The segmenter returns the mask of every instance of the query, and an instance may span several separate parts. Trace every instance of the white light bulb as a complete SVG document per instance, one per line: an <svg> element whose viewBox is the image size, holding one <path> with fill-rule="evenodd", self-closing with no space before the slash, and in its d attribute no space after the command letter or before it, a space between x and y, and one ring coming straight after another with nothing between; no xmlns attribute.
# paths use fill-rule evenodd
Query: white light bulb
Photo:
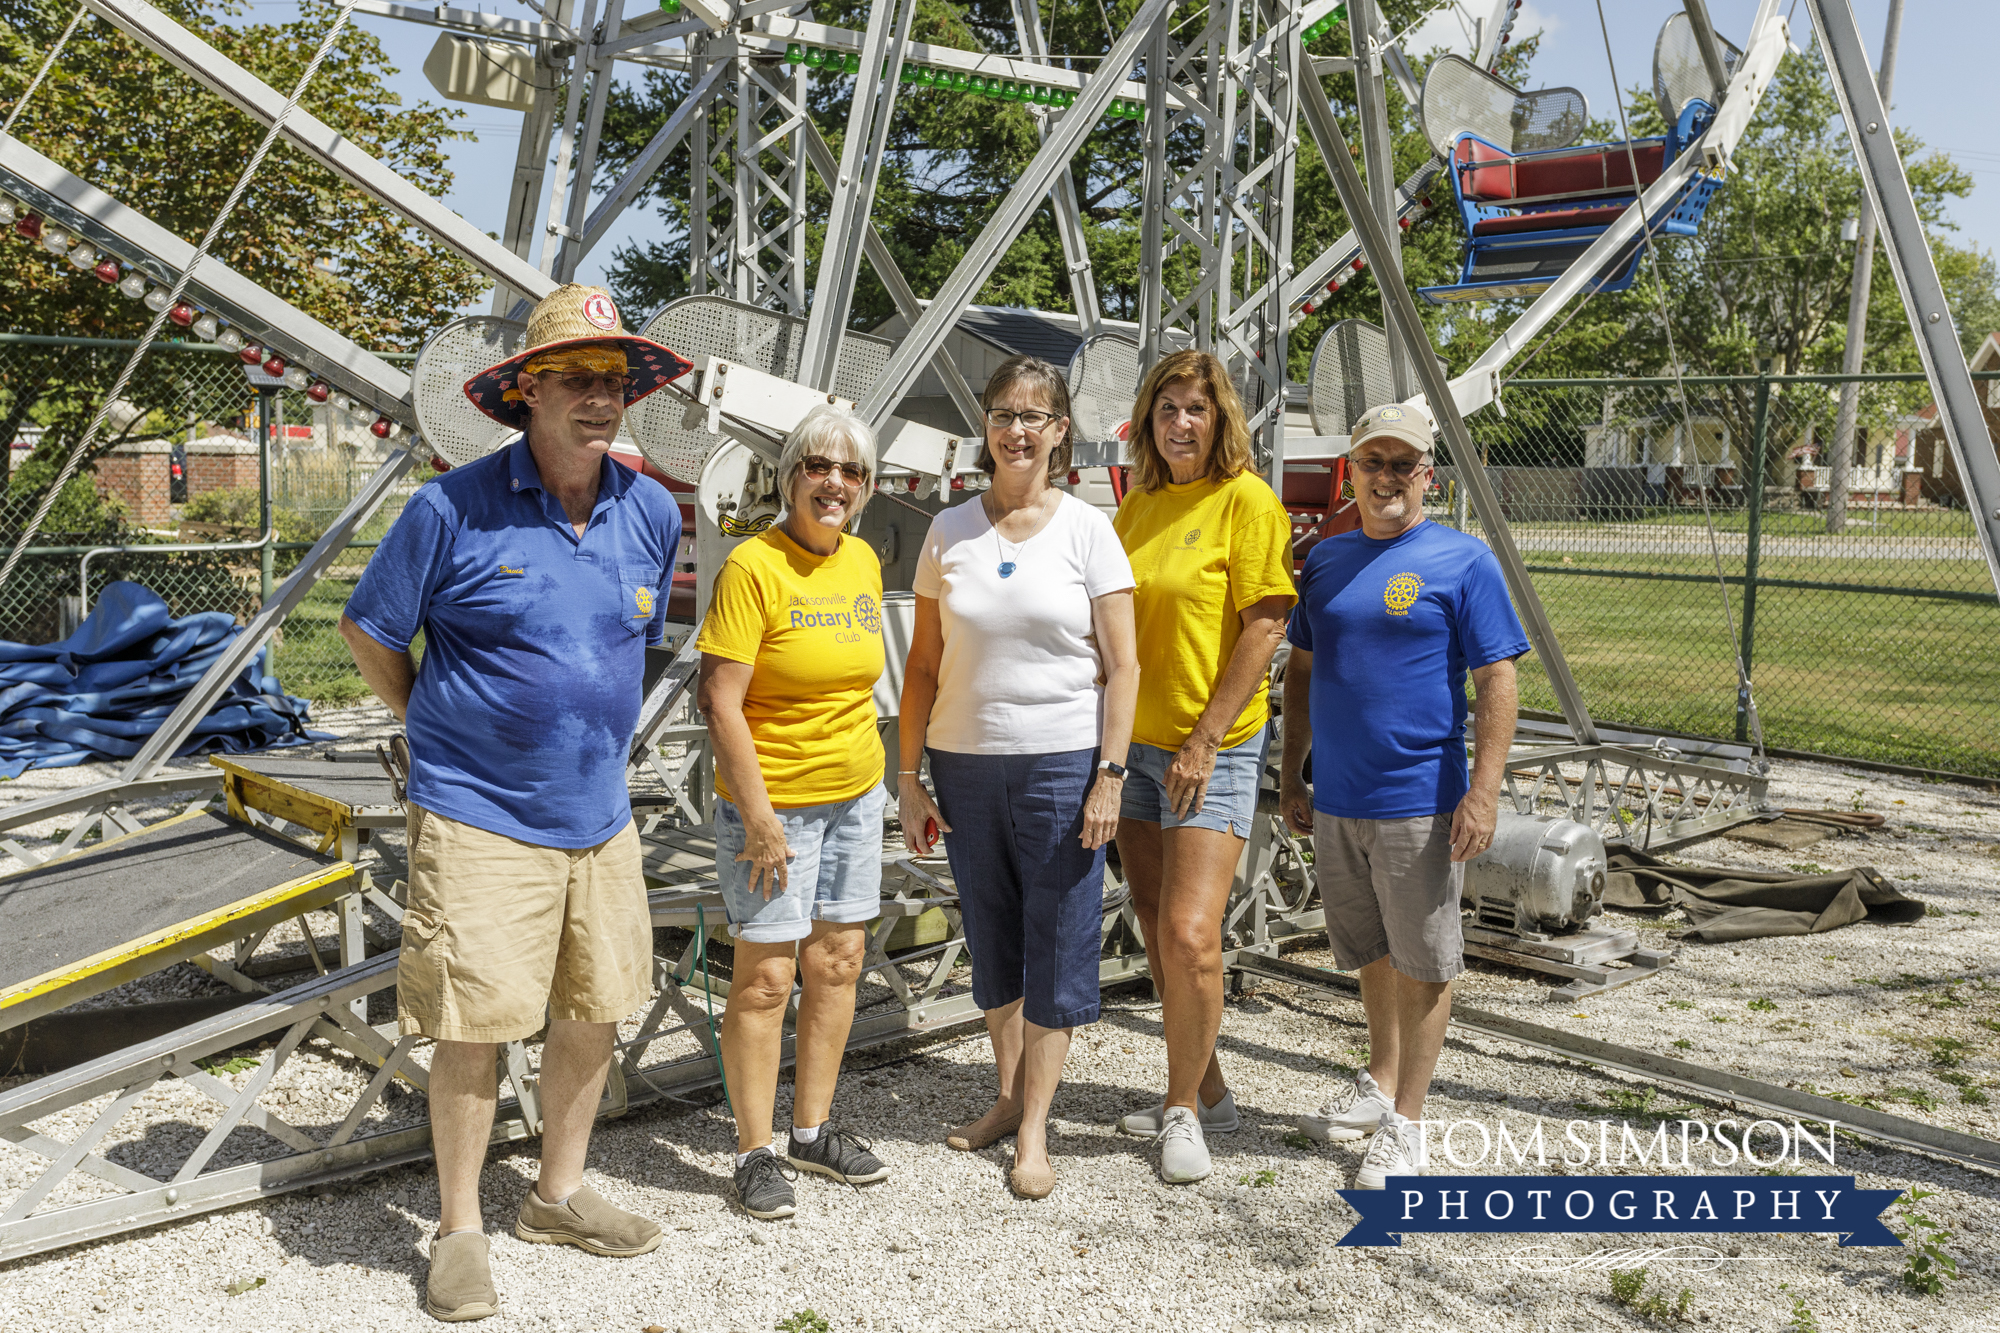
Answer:
<svg viewBox="0 0 2000 1333"><path fill-rule="evenodd" d="M283 378L287 387L297 391L303 391L311 381L311 375L302 368L297 366L291 366L285 372Z"/></svg>
<svg viewBox="0 0 2000 1333"><path fill-rule="evenodd" d="M239 331L231 327L224 327L212 337L218 346L232 352L239 351L245 344L245 340ZM199 322L196 327L199 332Z"/></svg>
<svg viewBox="0 0 2000 1333"><path fill-rule="evenodd" d="M69 249L67 259L77 269L86 272L94 268L98 258L98 253L95 248L86 242L79 242Z"/></svg>
<svg viewBox="0 0 2000 1333"><path fill-rule="evenodd" d="M196 336L206 341L214 342L217 338L220 330L219 322L213 314L203 314L192 324L192 330Z"/></svg>
<svg viewBox="0 0 2000 1333"><path fill-rule="evenodd" d="M62 228L49 224L45 224L41 235L40 242L44 249L57 256L63 255L70 247L73 238Z"/></svg>
<svg viewBox="0 0 2000 1333"><path fill-rule="evenodd" d="M20 211L15 201L9 196L0 193L0 226L11 226L17 219Z"/></svg>
<svg viewBox="0 0 2000 1333"><path fill-rule="evenodd" d="M156 286L146 293L144 297L144 304L150 309L157 313L167 309L171 300L170 290L163 286Z"/></svg>
<svg viewBox="0 0 2000 1333"><path fill-rule="evenodd" d="M126 274L117 285L119 292L129 299L138 299L145 295L147 287L145 279L140 273L134 271Z"/></svg>
<svg viewBox="0 0 2000 1333"><path fill-rule="evenodd" d="M332 400L332 404L337 411L344 413L351 413L355 411L356 405L352 399L344 395L336 395Z"/></svg>

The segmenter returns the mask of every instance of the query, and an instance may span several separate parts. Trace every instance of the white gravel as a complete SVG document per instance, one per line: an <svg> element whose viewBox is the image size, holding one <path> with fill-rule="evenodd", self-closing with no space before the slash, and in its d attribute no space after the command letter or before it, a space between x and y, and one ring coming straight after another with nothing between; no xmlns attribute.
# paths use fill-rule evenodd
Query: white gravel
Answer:
<svg viewBox="0 0 2000 1333"><path fill-rule="evenodd" d="M1221 1048L1246 1126L1211 1140L1216 1174L1196 1187L1166 1188L1152 1175L1148 1146L1114 1131L1117 1114L1156 1099L1163 1074L1158 1012L1135 987L1110 997L1103 1021L1080 1031L1051 1132L1060 1186L1040 1204L1008 1195L1005 1146L968 1156L943 1147L943 1128L977 1115L990 1098L989 1045L972 1026L852 1056L835 1111L873 1141L896 1175L863 1191L804 1177L796 1220L756 1224L734 1210L728 1177L734 1136L723 1107L650 1106L597 1129L588 1180L612 1200L661 1220L669 1235L654 1254L623 1262L514 1240L511 1215L533 1174L533 1145L494 1152L485 1185L501 1311L489 1328L764 1331L809 1308L838 1330L1107 1329L1630 1329L1650 1323L1615 1303L1603 1268L1535 1274L1509 1262L1530 1243L1579 1259L1613 1246L1670 1246L1681 1236L1408 1237L1400 1248L1336 1248L1354 1215L1340 1199L1364 1146L1291 1147L1289 1116L1315 1105L1366 1052L1358 1005L1268 983L1228 1004ZM1995 1085L2000 996L1994 949L2000 914L2000 798L1978 789L1787 762L1774 777L1781 804L1884 812L1891 829L1784 853L1717 839L1675 854L1691 862L1756 867L1874 865L1938 913L1907 929L1854 926L1824 936L1683 947L1679 962L1652 979L1572 1007L1547 1004L1545 978L1477 964L1458 991L1470 1004L1767 1079L1874 1101L1901 1115L2000 1139L2000 1114L1979 1098ZM409 1167L0 1266L0 1329L417 1329L436 1190L426 1168ZM1737 1235L1717 1242L1740 1252L1715 1268L1674 1270L1653 1258L1647 1290L1688 1288L1693 1323L1715 1329L1793 1330L1796 1295L1822 1330L1998 1330L1995 1175L1861 1142L1841 1142L1839 1170L1868 1187L1938 1190L1923 1210L1949 1228L1963 1279L1935 1298L1902 1290L1902 1251L1839 1247L1828 1237ZM1497 1041L1454 1033L1438 1069L1429 1115L1509 1123L1617 1115L1608 1098L1643 1085ZM325 1060L287 1069L303 1108L358 1076ZM103 998L123 1001L216 988L198 969L181 967ZM30 774L0 791L16 799L106 775L92 768ZM141 1117L160 1148L191 1131L166 1095ZM319 723L352 738L381 729L381 713L348 709ZM0 1189L11 1195L33 1159L0 1145Z"/></svg>

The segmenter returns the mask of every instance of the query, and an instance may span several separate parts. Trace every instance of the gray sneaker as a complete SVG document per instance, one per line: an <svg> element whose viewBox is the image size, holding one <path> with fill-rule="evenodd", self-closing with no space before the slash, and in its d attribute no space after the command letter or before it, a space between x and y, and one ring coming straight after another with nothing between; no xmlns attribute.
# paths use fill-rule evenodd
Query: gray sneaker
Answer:
<svg viewBox="0 0 2000 1333"><path fill-rule="evenodd" d="M1354 1189L1382 1189L1392 1177L1420 1176L1425 1174L1425 1153L1420 1124L1391 1111L1382 1117L1355 1178Z"/></svg>
<svg viewBox="0 0 2000 1333"><path fill-rule="evenodd" d="M790 1181L796 1179L796 1172L777 1157L770 1148L755 1150L734 1172L734 1183L740 1204L751 1216L766 1220L790 1217L796 1212L796 1200Z"/></svg>
<svg viewBox="0 0 2000 1333"><path fill-rule="evenodd" d="M1395 1111L1393 1101L1382 1091L1365 1068L1355 1075L1352 1088L1345 1097L1332 1098L1316 1112L1300 1116L1297 1122L1301 1131L1310 1138L1322 1143L1355 1140L1373 1132L1379 1124L1383 1114Z"/></svg>
<svg viewBox="0 0 2000 1333"><path fill-rule="evenodd" d="M1157 1140L1160 1150L1159 1174L1165 1183L1176 1184L1194 1183L1207 1177L1212 1172L1212 1163L1205 1144L1201 1127L1194 1112L1185 1107L1175 1106L1166 1111L1163 1125Z"/></svg>
<svg viewBox="0 0 2000 1333"><path fill-rule="evenodd" d="M1222 1098L1213 1107L1202 1103L1198 1092L1199 1120L1203 1132L1234 1133L1242 1127L1231 1090L1226 1089ZM1163 1101L1147 1108L1129 1113L1118 1121L1118 1128L1125 1133L1146 1137L1157 1137L1161 1131L1166 1109Z"/></svg>
<svg viewBox="0 0 2000 1333"><path fill-rule="evenodd" d="M889 1169L870 1151L871 1145L852 1132L835 1126L829 1119L822 1124L813 1143L803 1143L794 1135L789 1137L788 1156L793 1167L826 1175L850 1185L857 1185L881 1181L890 1174Z"/></svg>

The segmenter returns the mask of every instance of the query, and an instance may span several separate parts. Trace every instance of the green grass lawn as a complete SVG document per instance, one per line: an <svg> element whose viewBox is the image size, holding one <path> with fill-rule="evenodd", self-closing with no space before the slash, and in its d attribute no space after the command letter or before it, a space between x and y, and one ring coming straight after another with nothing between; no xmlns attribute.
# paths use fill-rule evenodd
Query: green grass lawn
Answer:
<svg viewBox="0 0 2000 1333"><path fill-rule="evenodd" d="M1763 587L1759 591L1751 675L1768 745L2000 777L2000 606L1929 598ZM1723 737L1734 735L1736 682L1731 645L1715 583L1632 580L1539 572L1534 580L1590 710L1599 719ZM1824 581L1893 581L1902 586L1991 592L1982 563L1899 563L1771 561L1762 570L1769 577ZM1572 556L1572 569L1624 567L1713 577L1703 560L1675 557ZM1523 671L1523 705L1552 710L1555 699L1538 664ZM1730 585L1731 607L1740 624L1744 589ZM1531 552L1531 564L1555 563L1549 553Z"/></svg>

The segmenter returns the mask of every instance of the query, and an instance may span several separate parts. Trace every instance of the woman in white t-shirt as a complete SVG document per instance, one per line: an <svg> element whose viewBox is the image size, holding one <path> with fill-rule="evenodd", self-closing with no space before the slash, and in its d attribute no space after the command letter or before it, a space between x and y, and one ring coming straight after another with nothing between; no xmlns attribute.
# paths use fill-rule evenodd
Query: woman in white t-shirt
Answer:
<svg viewBox="0 0 2000 1333"><path fill-rule="evenodd" d="M1116 830L1139 678L1130 565L1107 516L1055 486L1069 471L1069 397L1062 373L1044 361L1023 355L1004 362L987 382L981 469L993 478L990 489L935 516L915 576L916 620L900 708L899 814L909 848L926 852L940 830L958 890L973 967L973 991L991 1032L1000 1087L991 1110L947 1136L949 1146L971 1152L1016 1133L1011 1187L1024 1197L1045 1197L1054 1187L1044 1128L1075 1025L1097 1020L1105 846ZM927 753L936 803L917 771Z"/></svg>

